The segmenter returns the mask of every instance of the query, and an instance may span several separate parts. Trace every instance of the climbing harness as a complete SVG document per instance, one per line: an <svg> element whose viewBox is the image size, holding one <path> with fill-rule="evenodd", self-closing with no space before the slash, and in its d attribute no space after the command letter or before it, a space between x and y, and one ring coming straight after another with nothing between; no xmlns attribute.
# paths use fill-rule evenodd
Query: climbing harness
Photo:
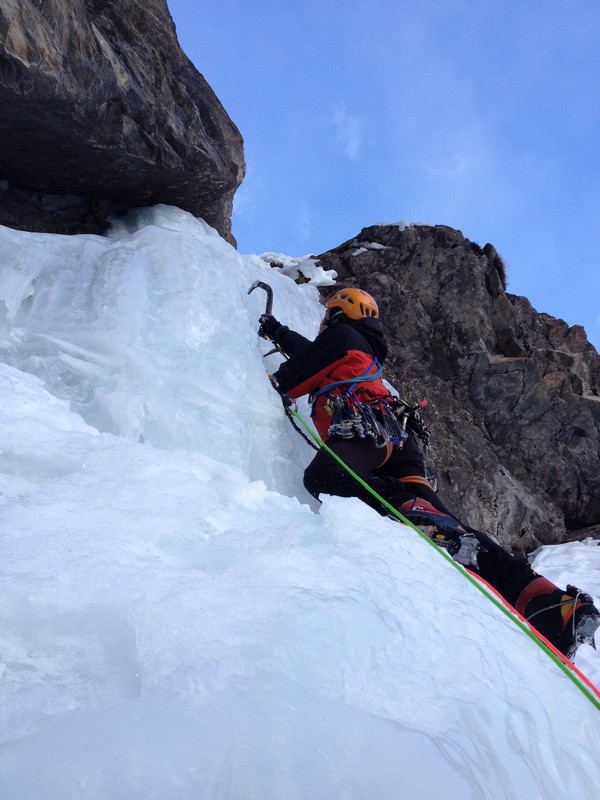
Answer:
<svg viewBox="0 0 600 800"><path fill-rule="evenodd" d="M401 448L408 435L393 412L391 404L385 399L359 401L356 386L376 380L382 373L382 366L374 359L362 375L346 380L339 380L326 385L310 395L308 400L311 404L311 416L314 416L317 398L325 396L325 407L332 420L327 431L329 436L345 439L356 437L360 438L371 437L377 447L383 448L391 445ZM370 372L374 367L376 372ZM340 390L344 386L348 388Z"/></svg>
<svg viewBox="0 0 600 800"><path fill-rule="evenodd" d="M372 436L377 447L386 447L390 448L395 447L402 448L410 432L420 440L423 457L424 479L434 492L438 491L437 480L433 471L429 455L431 444L431 436L421 415L418 410L427 406L427 401L411 402L392 397L386 399L362 402L350 392L348 397L339 394L332 404L332 424L329 429L329 435L348 439L355 434L361 438L367 435ZM345 398L345 406L335 407L343 402L339 397Z"/></svg>
<svg viewBox="0 0 600 800"><path fill-rule="evenodd" d="M328 436L346 439L371 437L378 448L388 448L390 454L393 447L401 448L408 437L409 433L415 434L421 440L424 457L425 478L432 489L437 492L437 481L431 469L428 454L431 436L418 410L426 406L428 402L412 403L392 397L384 399L361 401L357 396L356 385L377 379L382 374L382 368L375 358L365 372L360 376L350 380L334 382L323 387L309 397L312 406L311 415L313 417L317 398L325 394L327 398L325 407L331 416L331 421L328 431ZM348 388L334 393L330 391L349 384ZM373 366L377 370L372 373Z"/></svg>
<svg viewBox="0 0 600 800"><path fill-rule="evenodd" d="M328 396L326 407L331 416L331 421L328 431L329 436L347 439L357 436L359 438L371 437L376 447L383 448L389 445L396 447L402 447L408 436L399 419L395 416L389 403L385 400L374 400L362 402L358 399L354 391L348 390L337 394Z"/></svg>

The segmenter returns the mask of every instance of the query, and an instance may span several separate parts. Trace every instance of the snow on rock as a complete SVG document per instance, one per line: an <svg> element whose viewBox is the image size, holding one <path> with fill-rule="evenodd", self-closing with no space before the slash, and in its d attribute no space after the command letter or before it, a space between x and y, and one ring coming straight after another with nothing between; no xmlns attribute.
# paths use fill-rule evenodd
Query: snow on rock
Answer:
<svg viewBox="0 0 600 800"><path fill-rule="evenodd" d="M282 254L269 252L258 255L252 255L246 256L246 260L260 268L276 269L282 274L295 281L297 280L302 283L307 282L315 286L331 286L335 284L336 274L335 270L325 270L319 266L317 257L308 255L298 258L292 257Z"/></svg>

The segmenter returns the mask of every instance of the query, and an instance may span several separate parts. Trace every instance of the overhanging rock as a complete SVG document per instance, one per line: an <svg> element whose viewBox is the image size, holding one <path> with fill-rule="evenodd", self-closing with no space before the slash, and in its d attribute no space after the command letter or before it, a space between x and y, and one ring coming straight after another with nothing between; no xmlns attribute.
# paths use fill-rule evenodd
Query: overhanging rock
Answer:
<svg viewBox="0 0 600 800"><path fill-rule="evenodd" d="M131 0L126 4L111 0L0 0L0 223L21 229L64 233L103 232L108 215L131 207L162 203L175 205L203 218L231 242L231 212L233 196L245 172L242 137L206 81L181 50L165 0Z"/></svg>

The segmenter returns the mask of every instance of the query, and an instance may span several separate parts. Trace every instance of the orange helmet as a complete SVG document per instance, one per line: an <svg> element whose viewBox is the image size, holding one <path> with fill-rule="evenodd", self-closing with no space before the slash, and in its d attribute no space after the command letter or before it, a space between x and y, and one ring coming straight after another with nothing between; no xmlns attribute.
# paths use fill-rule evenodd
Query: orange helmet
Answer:
<svg viewBox="0 0 600 800"><path fill-rule="evenodd" d="M340 309L349 319L356 320L367 317L379 318L379 312L377 304L373 297L366 292L362 290L354 288L344 288L336 292L325 304L328 309Z"/></svg>

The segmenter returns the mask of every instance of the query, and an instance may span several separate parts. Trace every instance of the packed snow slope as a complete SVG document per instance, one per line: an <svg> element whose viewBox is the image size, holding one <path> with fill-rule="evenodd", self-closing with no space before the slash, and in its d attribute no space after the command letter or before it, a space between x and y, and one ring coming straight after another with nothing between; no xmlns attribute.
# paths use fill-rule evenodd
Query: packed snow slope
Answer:
<svg viewBox="0 0 600 800"><path fill-rule="evenodd" d="M300 285L255 257L242 257L203 223L176 209L156 206L115 225L109 236L61 237L0 229L0 436L2 585L0 607L0 797L4 800L251 800L432 800L596 799L600 780L600 712L536 645L415 533L355 501L328 497L319 508L302 488L302 471L313 453L288 424L265 373L278 362L255 332L266 295L246 292L253 280L267 280L275 290L274 314L310 337L322 316L315 282L332 280L312 267L313 284ZM587 566L599 552L593 544L580 546Z"/></svg>

